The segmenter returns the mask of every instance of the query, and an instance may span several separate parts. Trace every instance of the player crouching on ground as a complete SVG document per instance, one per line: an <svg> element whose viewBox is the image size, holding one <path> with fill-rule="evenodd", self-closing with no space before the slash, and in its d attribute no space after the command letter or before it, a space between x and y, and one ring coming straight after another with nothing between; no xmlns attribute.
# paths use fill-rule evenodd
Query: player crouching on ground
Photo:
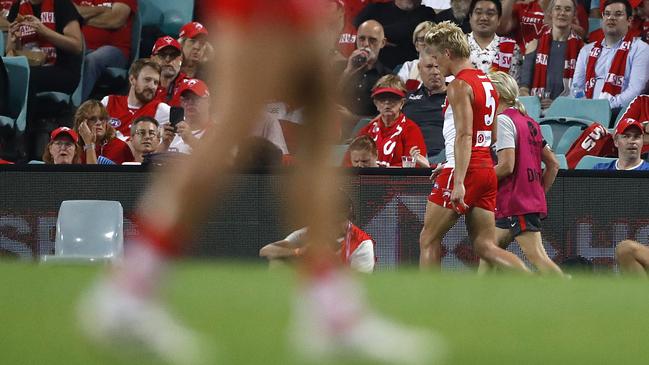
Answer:
<svg viewBox="0 0 649 365"><path fill-rule="evenodd" d="M540 231L541 219L547 216L546 194L554 182L560 166L552 151L543 139L539 124L527 115L524 107L518 99L518 86L514 78L500 71L488 75L499 96L497 111L498 134L496 146L498 162L495 168L496 175L499 181L496 199L496 239L499 246L505 248L515 239L522 249L529 261L543 274L555 274L562 275L562 271L549 257L542 243ZM479 272L484 272L491 266L481 259ZM541 162L545 163L545 171L541 167Z"/></svg>
<svg viewBox="0 0 649 365"><path fill-rule="evenodd" d="M334 248L342 263L359 272L370 273L373 271L376 259L374 252L374 243L371 237L365 232L351 222L354 214L352 201L346 196L344 196L345 203L341 212L336 217L340 221L336 226L341 230L338 232L339 237ZM308 227L304 227L291 233L284 239L267 245L261 248L259 255L268 259L271 267L278 266L297 258L303 255L308 248Z"/></svg>

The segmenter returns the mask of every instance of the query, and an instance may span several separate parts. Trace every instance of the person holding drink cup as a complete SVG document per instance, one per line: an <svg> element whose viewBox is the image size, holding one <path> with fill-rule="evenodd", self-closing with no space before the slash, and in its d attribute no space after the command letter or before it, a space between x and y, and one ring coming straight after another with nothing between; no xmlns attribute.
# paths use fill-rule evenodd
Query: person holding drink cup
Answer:
<svg viewBox="0 0 649 365"><path fill-rule="evenodd" d="M385 75L377 81L371 95L374 103L379 112L378 116L368 123L357 135L369 135L376 143L378 155L377 162L380 167L429 167L426 147L422 132L418 125L403 114L402 109L405 102L405 86L399 77L395 75Z"/></svg>

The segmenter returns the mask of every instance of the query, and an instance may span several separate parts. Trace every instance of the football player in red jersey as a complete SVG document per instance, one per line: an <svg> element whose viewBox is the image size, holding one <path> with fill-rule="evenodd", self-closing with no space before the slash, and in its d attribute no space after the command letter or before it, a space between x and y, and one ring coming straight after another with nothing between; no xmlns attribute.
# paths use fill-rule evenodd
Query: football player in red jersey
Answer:
<svg viewBox="0 0 649 365"><path fill-rule="evenodd" d="M466 214L466 223L474 249L480 258L495 266L527 272L525 264L515 255L496 246L494 209L496 204L497 181L491 155L491 145L495 135L495 115L497 107L497 94L492 84L483 72L472 67L469 57L469 47L467 39L459 27L447 21L435 25L427 34L425 52L436 58L441 73L445 76L454 75L455 79L448 85L443 132L445 138L447 161L441 169L436 169L437 176L427 204L423 227L420 237L420 268L440 267L441 261L441 245L443 237L455 223L461 214Z"/></svg>
<svg viewBox="0 0 649 365"><path fill-rule="evenodd" d="M178 254L212 207L212 197L225 188L228 175L223 173L229 161L213 156L226 156L248 132L267 100L283 100L293 105L304 105L305 127L310 131L303 134L304 154L299 156L290 187L292 198L288 216L292 221L309 227L308 237L310 248L305 253L301 273L303 279L298 291L292 344L304 355L322 361L329 356L349 355L363 357L375 362L400 364L431 363L431 357L440 353L434 338L399 326L383 319L368 309L355 283L341 269L331 243L336 241L336 222L325 218L333 216L342 202L337 200L338 178L335 167L327 166L334 134L332 94L335 87L329 74L326 39L320 30L326 23L330 0L257 0L253 1L217 0L211 3L218 21L214 39L218 67L211 71L216 88L212 105L219 113L215 123L205 134L190 156L171 163L159 172L137 210L139 236L128 244L123 264L98 284L82 302L81 318L89 335L104 341L119 339L142 345L169 363L199 363L206 357L197 345L197 337L175 321L158 301L157 288L163 281L162 274L170 258Z"/></svg>

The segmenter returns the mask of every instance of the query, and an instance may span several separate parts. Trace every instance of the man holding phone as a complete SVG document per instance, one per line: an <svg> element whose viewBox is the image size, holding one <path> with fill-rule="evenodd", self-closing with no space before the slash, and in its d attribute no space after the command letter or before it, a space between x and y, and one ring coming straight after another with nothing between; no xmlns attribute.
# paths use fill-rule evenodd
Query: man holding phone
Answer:
<svg viewBox="0 0 649 365"><path fill-rule="evenodd" d="M190 79L184 81L177 92L181 107L172 107L170 113L170 123L164 126L162 141L157 152L178 152L187 154L191 154L193 148L197 142L203 135L211 122L210 115L210 95L208 87L202 80L196 79Z"/></svg>

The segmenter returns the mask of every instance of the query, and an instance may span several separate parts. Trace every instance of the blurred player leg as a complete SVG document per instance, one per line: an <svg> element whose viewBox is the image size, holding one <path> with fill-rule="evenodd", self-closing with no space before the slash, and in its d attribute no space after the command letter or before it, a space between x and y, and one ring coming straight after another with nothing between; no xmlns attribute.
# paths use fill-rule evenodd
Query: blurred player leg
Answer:
<svg viewBox="0 0 649 365"><path fill-rule="evenodd" d="M530 271L521 260L515 255L501 248L496 245L495 218L493 212L477 207L473 207L466 215L466 221L469 232L469 236L477 254L491 265L510 270L528 272Z"/></svg>
<svg viewBox="0 0 649 365"><path fill-rule="evenodd" d="M454 210L442 207L429 201L427 203L423 227L420 236L420 269L431 269L433 268L440 269L441 265L442 241L444 236L455 224L460 216Z"/></svg>
<svg viewBox="0 0 649 365"><path fill-rule="evenodd" d="M649 248L635 241L629 240L624 240L618 244L615 250L616 261L619 265L622 272L627 274L636 275L642 277L647 277L647 271L649 268Z"/></svg>
<svg viewBox="0 0 649 365"><path fill-rule="evenodd" d="M552 274L563 276L563 272L556 263L554 263L547 253L542 243L541 233L539 232L526 231L514 238L520 246L527 259L537 268L540 273L545 275Z"/></svg>
<svg viewBox="0 0 649 365"><path fill-rule="evenodd" d="M496 227L496 241L498 244L498 246L506 250L508 246L514 238L510 230L508 229L504 229ZM478 274L482 275L490 272L493 268L488 262L481 258L479 259Z"/></svg>

